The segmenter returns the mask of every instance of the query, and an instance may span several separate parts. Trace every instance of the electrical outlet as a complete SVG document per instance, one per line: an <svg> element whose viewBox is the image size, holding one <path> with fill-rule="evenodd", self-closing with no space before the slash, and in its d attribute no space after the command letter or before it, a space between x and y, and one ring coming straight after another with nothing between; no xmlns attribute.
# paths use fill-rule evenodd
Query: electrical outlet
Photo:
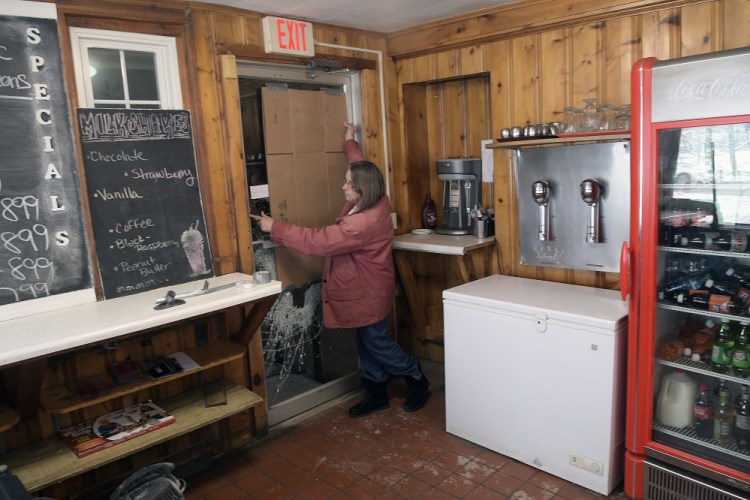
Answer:
<svg viewBox="0 0 750 500"><path fill-rule="evenodd" d="M595 460L573 452L569 453L569 463L575 466L599 475L603 475L603 466L601 462Z"/></svg>

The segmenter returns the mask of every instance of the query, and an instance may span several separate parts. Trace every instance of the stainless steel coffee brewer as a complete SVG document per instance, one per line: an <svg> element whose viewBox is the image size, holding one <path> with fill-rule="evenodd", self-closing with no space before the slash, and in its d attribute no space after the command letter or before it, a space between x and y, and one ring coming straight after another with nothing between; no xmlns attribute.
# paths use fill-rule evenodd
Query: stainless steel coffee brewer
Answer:
<svg viewBox="0 0 750 500"><path fill-rule="evenodd" d="M455 159L441 159L436 162L437 172L439 180L443 181L442 222L435 231L441 234L459 235L471 233L471 225L470 211L475 206L481 206L481 158L457 158Z"/></svg>

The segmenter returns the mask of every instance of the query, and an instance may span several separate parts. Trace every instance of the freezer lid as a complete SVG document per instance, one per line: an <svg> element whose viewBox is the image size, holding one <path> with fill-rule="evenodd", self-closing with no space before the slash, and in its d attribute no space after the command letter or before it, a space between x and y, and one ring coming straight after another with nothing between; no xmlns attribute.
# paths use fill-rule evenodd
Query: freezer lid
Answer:
<svg viewBox="0 0 750 500"><path fill-rule="evenodd" d="M621 325L617 324L626 318L628 313L628 303L622 300L619 291L524 278L496 275L485 278L445 290L443 294L444 303L466 304L530 315L534 317L540 312L545 312L549 320L556 320L610 330L615 330Z"/></svg>

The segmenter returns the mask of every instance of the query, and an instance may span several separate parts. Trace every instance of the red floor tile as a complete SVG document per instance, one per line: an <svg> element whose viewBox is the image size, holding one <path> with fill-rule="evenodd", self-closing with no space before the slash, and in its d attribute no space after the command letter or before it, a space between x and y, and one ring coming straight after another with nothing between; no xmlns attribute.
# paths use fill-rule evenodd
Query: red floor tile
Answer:
<svg viewBox="0 0 750 500"><path fill-rule="evenodd" d="M608 498L584 488L445 432L445 401L441 379L430 377L433 392L424 409L413 413L403 412L403 384L394 382L390 408L359 419L351 419L346 412L356 399L343 402L296 424L274 432L270 436L209 465L207 469L186 478L188 486L185 495L188 500L296 499L333 500L347 498L376 499L507 499L530 500L534 499L583 500ZM619 489L610 498L625 499L623 492Z"/></svg>

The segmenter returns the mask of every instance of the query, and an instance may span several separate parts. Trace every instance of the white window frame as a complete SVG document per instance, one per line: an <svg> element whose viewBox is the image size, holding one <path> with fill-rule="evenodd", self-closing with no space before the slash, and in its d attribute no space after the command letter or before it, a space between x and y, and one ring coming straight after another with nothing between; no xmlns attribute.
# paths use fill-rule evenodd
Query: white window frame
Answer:
<svg viewBox="0 0 750 500"><path fill-rule="evenodd" d="M161 109L183 109L178 58L175 38L162 36L75 27L71 27L70 32L78 99L81 107L94 107L93 92L89 70L88 48L94 48L146 52L150 52L154 54L158 90Z"/></svg>

